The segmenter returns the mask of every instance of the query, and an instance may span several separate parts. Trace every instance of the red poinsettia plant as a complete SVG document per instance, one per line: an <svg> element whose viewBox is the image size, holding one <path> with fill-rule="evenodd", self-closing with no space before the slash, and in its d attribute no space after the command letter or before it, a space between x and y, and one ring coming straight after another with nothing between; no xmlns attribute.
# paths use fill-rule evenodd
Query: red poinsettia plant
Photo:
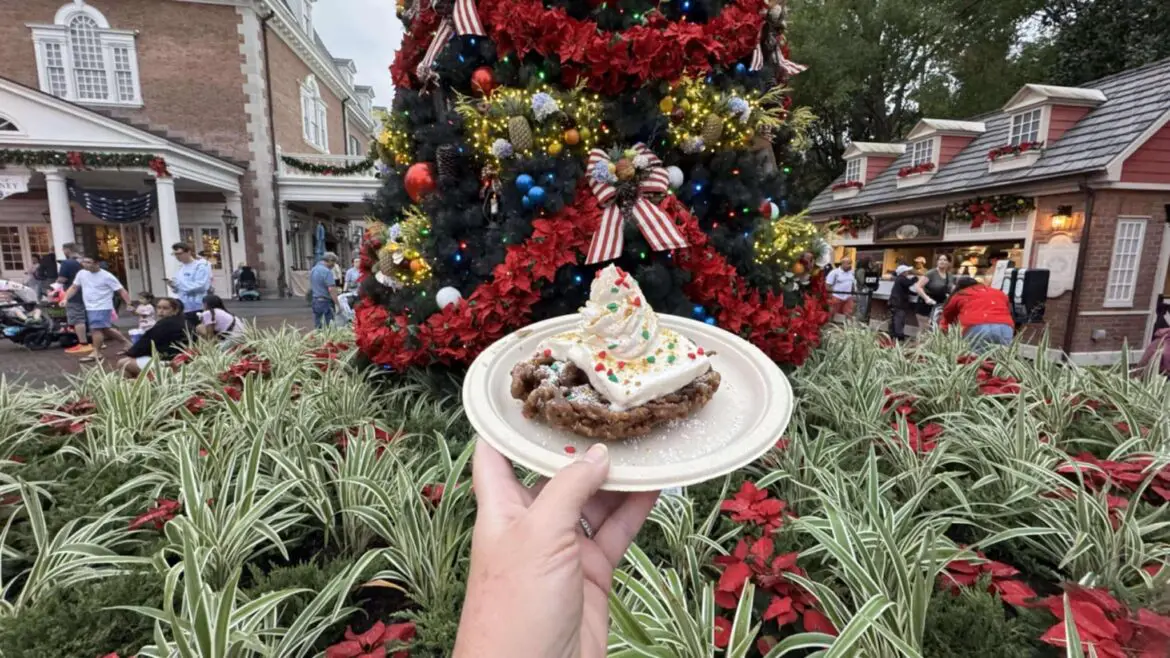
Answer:
<svg viewBox="0 0 1170 658"><path fill-rule="evenodd" d="M315 366L324 373L338 358L340 355L350 349L350 344L345 342L337 341L328 341L321 347L315 350L311 350L308 354L314 361Z"/></svg>
<svg viewBox="0 0 1170 658"><path fill-rule="evenodd" d="M1042 149L1045 143L1038 141L1027 141L1016 144L1007 144L990 149L987 156L989 161L995 161L1005 156L1017 156L1023 153Z"/></svg>
<svg viewBox="0 0 1170 658"><path fill-rule="evenodd" d="M253 356L245 356L220 375L220 381L226 384L232 384L241 387L245 378L250 375L261 377L268 377L271 373L271 363L265 359Z"/></svg>
<svg viewBox="0 0 1170 658"><path fill-rule="evenodd" d="M404 649L387 654L387 646L407 645L416 635L416 625L412 622L408 622L388 625L378 620L370 629L361 633L354 633L351 626L346 628L344 640L327 648L325 654L325 658L388 658L409 658L409 651Z"/></svg>
<svg viewBox="0 0 1170 658"><path fill-rule="evenodd" d="M805 576L804 570L797 566L799 554L795 552L774 555L775 547L772 539L766 536L758 539L741 538L731 555L715 557L715 563L724 569L716 585L715 600L717 605L726 609L735 609L747 582L752 581L759 590L772 596L762 618L766 621L775 621L779 627L802 620L805 630L823 632L836 635L837 631L819 611L815 610L815 598L808 592L786 578L790 574Z"/></svg>
<svg viewBox="0 0 1170 658"><path fill-rule="evenodd" d="M149 525L153 526L155 530L161 531L166 523L174 518L181 508L181 503L176 500L165 498L158 498L153 506L145 512L132 520L129 526L129 530L136 530Z"/></svg>
<svg viewBox="0 0 1170 658"><path fill-rule="evenodd" d="M864 183L861 181L854 180L852 181L846 181L832 185L832 191L837 191L853 189L860 189L864 187Z"/></svg>
<svg viewBox="0 0 1170 658"><path fill-rule="evenodd" d="M732 521L760 526L765 533L771 533L779 529L783 522L783 517L787 506L787 502L770 497L768 490L758 488L755 484L749 481L745 481L738 492L730 499L722 501L720 507L721 511L730 513Z"/></svg>
<svg viewBox="0 0 1170 658"><path fill-rule="evenodd" d="M1164 658L1170 654L1170 618L1145 609L1140 609L1135 613L1129 610L1106 589L1085 587L1075 584L1066 584L1064 588L1076 632L1086 652L1090 646L1100 658ZM1060 647L1067 646L1065 595L1055 595L1039 601L1039 605L1048 609L1059 621L1040 638L1045 643Z"/></svg>
<svg viewBox="0 0 1170 658"><path fill-rule="evenodd" d="M986 395L1016 395L1020 393L1021 388L1018 380L1010 376L1002 377L995 374L996 364L989 360L982 363L976 377L979 387L979 393Z"/></svg>
<svg viewBox="0 0 1170 658"><path fill-rule="evenodd" d="M74 401L61 405L51 412L43 414L40 419L40 425L53 433L60 434L79 434L84 431L91 415L96 411L96 404L87 398L80 398Z"/></svg>
<svg viewBox="0 0 1170 658"><path fill-rule="evenodd" d="M903 167L899 169L897 176L900 178L905 178L909 176L930 172L935 170L936 166L933 162L925 162L917 165Z"/></svg>
<svg viewBox="0 0 1170 658"><path fill-rule="evenodd" d="M1094 491L1098 491L1110 488L1136 493L1148 477L1152 480L1145 492L1145 497L1151 504L1163 504L1170 501L1170 466L1163 467L1155 472L1150 472L1155 460L1150 457L1136 457L1122 462L1098 459L1090 453L1084 452L1075 457L1071 462L1058 467L1057 472L1074 476L1078 474L1088 488Z"/></svg>
<svg viewBox="0 0 1170 658"><path fill-rule="evenodd" d="M352 426L343 430L338 430L334 435L334 441L343 454L344 453L350 440L359 436L362 430L362 426ZM388 444L400 438L404 434L400 430L392 433L374 424L373 429L375 441L381 444ZM376 455L380 456L384 450L383 445L379 445L376 451Z"/></svg>
<svg viewBox="0 0 1170 658"><path fill-rule="evenodd" d="M963 559L952 560L947 564L943 573L939 577L940 586L956 594L961 587L974 587L984 576L989 577L988 591L998 593L1004 602L1016 606L1026 606L1037 594L1025 583L1015 578L1020 572L1012 566L986 558L982 552L975 551L979 561Z"/></svg>

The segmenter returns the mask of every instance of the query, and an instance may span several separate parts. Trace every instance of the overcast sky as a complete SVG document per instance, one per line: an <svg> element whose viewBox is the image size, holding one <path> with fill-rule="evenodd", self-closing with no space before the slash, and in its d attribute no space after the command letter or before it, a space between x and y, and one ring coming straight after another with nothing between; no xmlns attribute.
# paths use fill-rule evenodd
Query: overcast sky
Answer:
<svg viewBox="0 0 1170 658"><path fill-rule="evenodd" d="M316 29L334 57L354 60L357 70L357 84L372 86L376 93L375 105L389 106L392 98L392 88L388 70L402 37L402 26L395 14L395 0L327 0L315 4L313 20Z"/></svg>

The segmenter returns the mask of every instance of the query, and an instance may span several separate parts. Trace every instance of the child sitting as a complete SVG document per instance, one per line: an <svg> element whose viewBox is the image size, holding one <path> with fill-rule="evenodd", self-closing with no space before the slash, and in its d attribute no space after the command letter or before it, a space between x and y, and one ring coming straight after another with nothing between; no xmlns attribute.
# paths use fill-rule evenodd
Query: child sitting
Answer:
<svg viewBox="0 0 1170 658"><path fill-rule="evenodd" d="M30 313L26 313L19 299L9 290L0 290L0 313L7 317L26 324L35 324L40 322L42 318L42 312L40 308L34 308Z"/></svg>
<svg viewBox="0 0 1170 658"><path fill-rule="evenodd" d="M138 319L138 328L129 330L129 337L132 343L136 342L138 338L151 328L156 324L156 315L154 305L154 296L148 292L143 292L138 295L137 303L134 307L134 312Z"/></svg>

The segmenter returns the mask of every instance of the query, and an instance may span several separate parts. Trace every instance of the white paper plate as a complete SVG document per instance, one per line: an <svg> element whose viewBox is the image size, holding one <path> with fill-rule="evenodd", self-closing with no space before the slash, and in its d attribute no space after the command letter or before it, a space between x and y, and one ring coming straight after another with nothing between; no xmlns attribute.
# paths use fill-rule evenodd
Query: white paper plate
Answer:
<svg viewBox="0 0 1170 658"><path fill-rule="evenodd" d="M644 437L609 443L612 471L603 489L621 491L646 491L689 485L716 478L751 463L776 443L790 420L794 402L791 386L781 370L757 348L737 336L701 322L670 315L659 315L660 324L687 336L714 355L711 360L722 379L719 390L705 407L688 419L673 422ZM522 417L522 403L510 397L511 370L516 363L531 358L542 339L574 328L579 317L575 314L545 320L508 335L485 350L470 367L463 388L463 402L468 418L480 437L516 463L550 477L585 451L595 441ZM571 445L574 453L565 450Z"/></svg>

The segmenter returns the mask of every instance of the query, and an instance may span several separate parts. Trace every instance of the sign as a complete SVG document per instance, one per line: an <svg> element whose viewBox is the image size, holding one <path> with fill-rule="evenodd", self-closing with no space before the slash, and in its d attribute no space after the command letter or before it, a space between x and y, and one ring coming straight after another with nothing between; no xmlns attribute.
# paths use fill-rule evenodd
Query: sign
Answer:
<svg viewBox="0 0 1170 658"><path fill-rule="evenodd" d="M28 192L28 184L32 173L21 175L0 175L0 200L14 195Z"/></svg>
<svg viewBox="0 0 1170 658"><path fill-rule="evenodd" d="M943 234L944 221L941 213L929 215L876 219L875 224L874 243L900 243L937 241L942 238Z"/></svg>
<svg viewBox="0 0 1170 658"><path fill-rule="evenodd" d="M1072 241L1068 235L1057 235L1052 237L1048 243L1037 245L1034 267L1049 270L1049 278L1047 294L1048 298L1055 298L1072 289L1074 283L1079 255L1079 244Z"/></svg>
<svg viewBox="0 0 1170 658"><path fill-rule="evenodd" d="M1008 260L1004 259L997 262L994 271L991 287L996 288L1001 288L1008 268L1014 265Z"/></svg>

